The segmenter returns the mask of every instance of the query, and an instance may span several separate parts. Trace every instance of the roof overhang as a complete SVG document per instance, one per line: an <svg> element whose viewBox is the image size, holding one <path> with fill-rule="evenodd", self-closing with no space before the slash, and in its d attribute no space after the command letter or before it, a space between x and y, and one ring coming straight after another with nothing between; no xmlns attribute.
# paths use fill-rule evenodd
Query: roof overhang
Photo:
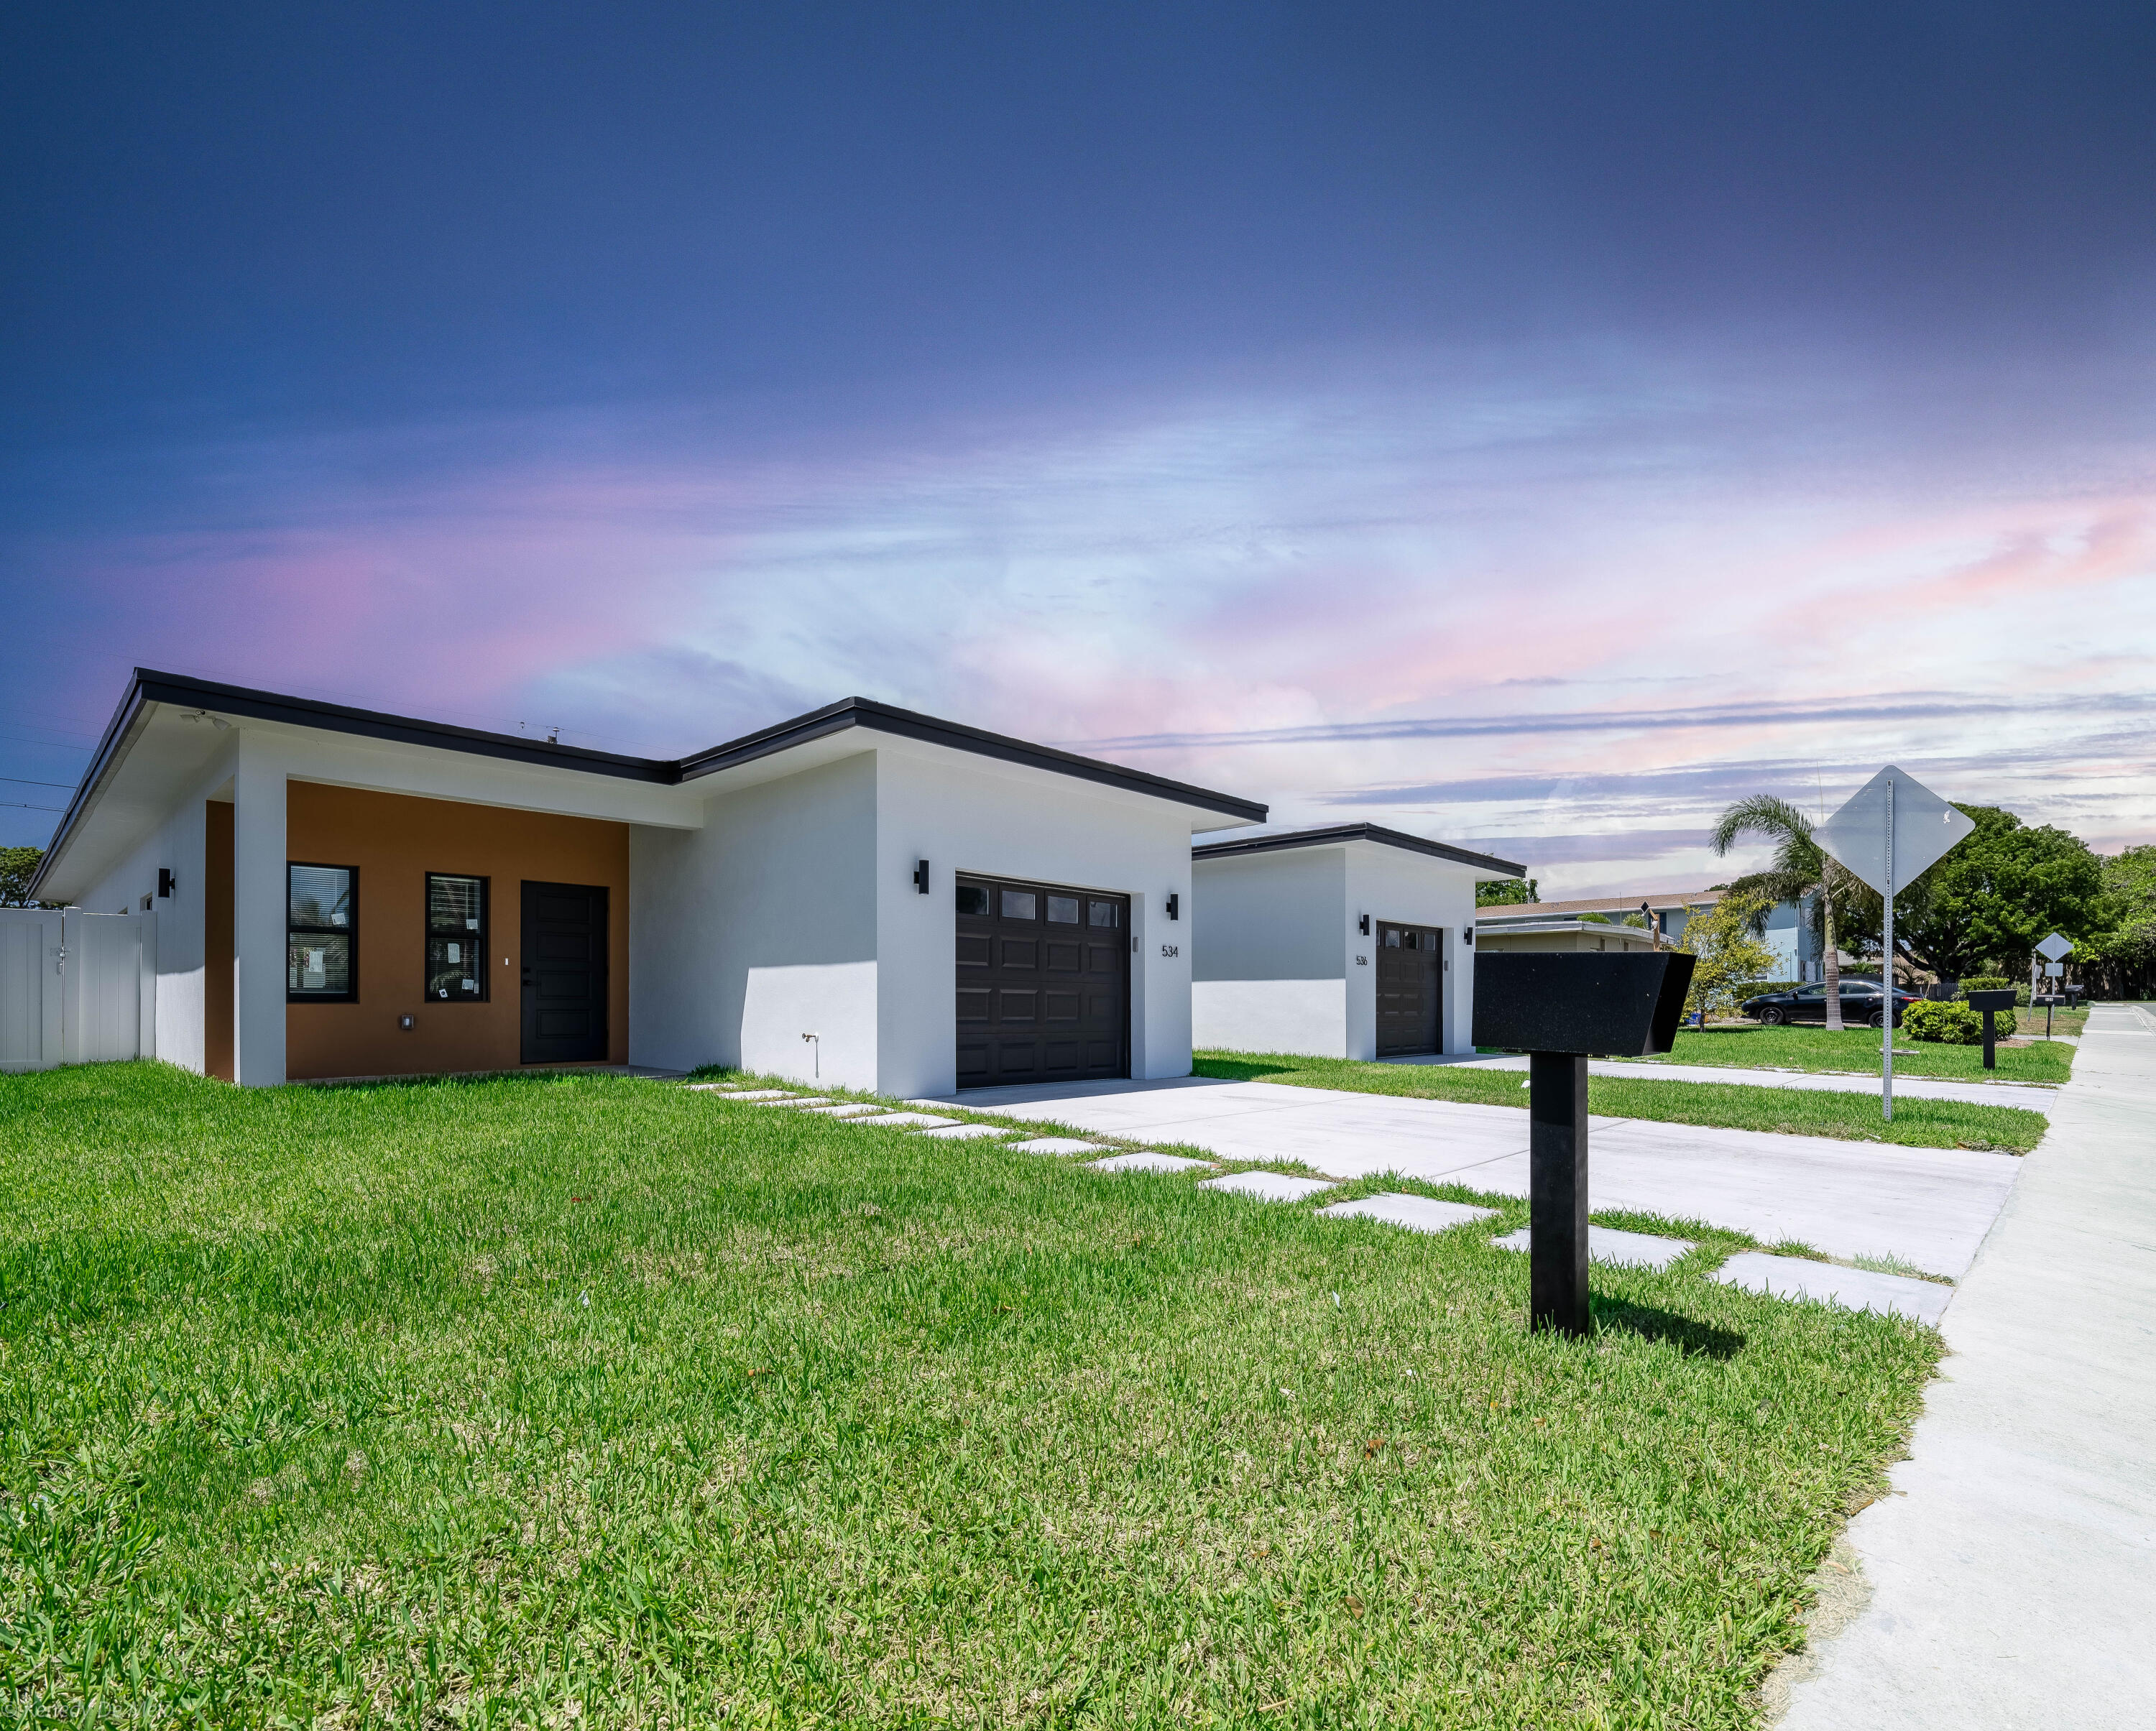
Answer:
<svg viewBox="0 0 2156 1731"><path fill-rule="evenodd" d="M1497 858L1369 823L1355 823L1226 840L1194 846L1193 860L1223 858L1300 848L1348 846L1359 842L1396 848L1469 868L1479 879L1524 877L1524 866Z"/></svg>
<svg viewBox="0 0 2156 1731"><path fill-rule="evenodd" d="M1265 805L855 697L681 760L644 759L137 668L59 822L30 889L34 896L55 885L72 894L124 851L124 839L90 850L95 861L74 868L91 819L117 804L121 831L133 833L162 819L173 793L212 768L222 735L235 721L272 731L336 735L357 745L415 749L430 761L487 759L507 771L516 791L500 799L467 794L485 802L553 810L549 788L564 796L561 809L634 822L698 823L703 801L729 788L778 777L866 749L878 735L968 754L1173 803L1191 812L1194 830L1263 822ZM594 798L609 785L619 792Z"/></svg>

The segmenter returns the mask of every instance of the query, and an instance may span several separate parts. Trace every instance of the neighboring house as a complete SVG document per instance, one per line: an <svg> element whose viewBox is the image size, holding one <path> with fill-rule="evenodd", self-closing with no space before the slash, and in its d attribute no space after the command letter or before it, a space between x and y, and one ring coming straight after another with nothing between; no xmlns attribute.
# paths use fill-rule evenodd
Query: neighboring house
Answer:
<svg viewBox="0 0 2156 1731"><path fill-rule="evenodd" d="M1510 953L1529 952L1645 953L1657 948L1656 935L1645 928L1574 920L1555 920L1497 927L1478 925L1477 945L1485 952Z"/></svg>
<svg viewBox="0 0 2156 1731"><path fill-rule="evenodd" d="M1479 941L1507 950L1650 950L1653 937L1645 927L1622 925L1624 919L1639 914L1643 901L1665 944L1678 942L1691 913L1717 904L1723 892L1707 889L1691 892L1658 892L1551 902L1496 905L1477 910ZM1820 948L1813 932L1809 898L1802 907L1794 902L1781 902L1769 911L1760 941L1777 957L1775 978L1797 981L1824 978Z"/></svg>
<svg viewBox="0 0 2156 1731"><path fill-rule="evenodd" d="M1193 848L1193 1031L1197 1047L1350 1058L1471 1052L1476 883L1523 873L1516 863L1366 823L1200 843Z"/></svg>
<svg viewBox="0 0 2156 1731"><path fill-rule="evenodd" d="M616 755L137 670L48 852L33 893L95 910L154 909L156 1055L239 1083L601 1063L683 1068L712 1062L902 1095L1022 1080L1184 1075L1189 1069L1190 836L1263 822L1264 805L855 698L679 761Z"/></svg>

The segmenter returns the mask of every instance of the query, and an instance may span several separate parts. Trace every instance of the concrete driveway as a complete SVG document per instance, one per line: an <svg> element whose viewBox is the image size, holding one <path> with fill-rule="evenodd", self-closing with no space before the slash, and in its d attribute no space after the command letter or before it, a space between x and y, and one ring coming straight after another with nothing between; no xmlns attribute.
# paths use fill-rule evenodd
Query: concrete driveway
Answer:
<svg viewBox="0 0 2156 1731"><path fill-rule="evenodd" d="M1591 1193L1596 1208L1637 1210L1744 1231L1768 1243L1792 1239L1840 1257L1892 1257L1928 1273L1958 1278L1969 1266L2022 1167L2018 1155L1942 1150L1597 1117L1591 1123ZM1389 1173L1525 1197L1528 1186L1527 1113L1521 1109L1268 1083L1188 1078L1153 1082L1116 1081L970 1090L948 1102L973 1111L1056 1122L1076 1131L1190 1146L1236 1160L1297 1162L1341 1180Z"/></svg>
<svg viewBox="0 0 2156 1731"><path fill-rule="evenodd" d="M1796 1090L1859 1093L1878 1098L1881 1086L1877 1078L1845 1073L1682 1064L1634 1060L1616 1061L1591 1060L1589 1068L1592 1075L1767 1087ZM1897 1075L1894 1086L1897 1097L1933 1099L2013 1107L2048 1114L2058 1091L2055 1084L2010 1082L1978 1082ZM1386 1063L1412 1065L1443 1062L1449 1067L1527 1071L1527 1058L1519 1056L1436 1060L1418 1058L1385 1059Z"/></svg>

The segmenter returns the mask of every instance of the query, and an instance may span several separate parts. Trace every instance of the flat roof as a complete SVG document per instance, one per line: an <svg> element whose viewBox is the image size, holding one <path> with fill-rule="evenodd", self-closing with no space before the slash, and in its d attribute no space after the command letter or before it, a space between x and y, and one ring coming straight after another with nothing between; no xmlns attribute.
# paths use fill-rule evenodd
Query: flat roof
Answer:
<svg viewBox="0 0 2156 1731"><path fill-rule="evenodd" d="M1661 892L1546 902L1491 904L1478 910L1478 921L1494 924L1566 919L1584 912L1618 914L1636 913L1644 901L1652 911L1663 912L1709 907L1720 901L1724 891L1707 889L1694 892Z"/></svg>
<svg viewBox="0 0 2156 1731"><path fill-rule="evenodd" d="M1642 942L1650 941L1657 935L1654 927L1629 926L1617 921L1589 921L1574 919L1537 924L1489 925L1477 920L1477 940L1517 936L1528 937L1571 933L1588 933L1603 935L1630 934Z"/></svg>
<svg viewBox="0 0 2156 1731"><path fill-rule="evenodd" d="M1194 845L1193 859L1219 858L1301 848L1342 845L1358 840L1396 848L1510 877L1524 877L1526 868L1521 864L1364 822Z"/></svg>
<svg viewBox="0 0 2156 1731"><path fill-rule="evenodd" d="M680 759L655 759L607 752L137 668L51 838L30 890L33 895L121 757L151 704L165 704L661 786L679 786L856 726L1206 810L1249 822L1263 822L1268 809L1265 804L855 696Z"/></svg>

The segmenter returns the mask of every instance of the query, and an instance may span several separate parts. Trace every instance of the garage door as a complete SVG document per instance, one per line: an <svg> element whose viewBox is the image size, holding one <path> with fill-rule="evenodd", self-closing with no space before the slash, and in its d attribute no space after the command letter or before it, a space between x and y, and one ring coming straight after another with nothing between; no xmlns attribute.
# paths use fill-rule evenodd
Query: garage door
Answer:
<svg viewBox="0 0 2156 1731"><path fill-rule="evenodd" d="M1376 1051L1379 1057L1434 1052L1441 1049L1441 1001L1442 972L1441 934L1438 930L1380 921L1378 926L1376 991Z"/></svg>
<svg viewBox="0 0 2156 1731"><path fill-rule="evenodd" d="M1129 1073L1129 899L1068 887L961 875L957 881L957 1078L960 1088L1127 1076Z"/></svg>

